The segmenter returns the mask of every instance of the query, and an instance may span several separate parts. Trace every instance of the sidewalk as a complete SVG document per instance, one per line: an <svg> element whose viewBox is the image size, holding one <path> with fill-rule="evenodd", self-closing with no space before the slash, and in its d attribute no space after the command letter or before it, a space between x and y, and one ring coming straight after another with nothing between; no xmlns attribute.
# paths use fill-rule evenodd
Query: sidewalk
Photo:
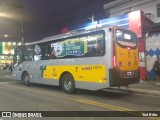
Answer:
<svg viewBox="0 0 160 120"><path fill-rule="evenodd" d="M133 92L142 94L155 95L159 95L160 97L160 86L156 85L157 82L155 81L148 81L150 80L146 81L142 81L142 79L140 82L136 84L130 85L127 87L120 87L120 89L118 88L112 88L115 89L125 91Z"/></svg>

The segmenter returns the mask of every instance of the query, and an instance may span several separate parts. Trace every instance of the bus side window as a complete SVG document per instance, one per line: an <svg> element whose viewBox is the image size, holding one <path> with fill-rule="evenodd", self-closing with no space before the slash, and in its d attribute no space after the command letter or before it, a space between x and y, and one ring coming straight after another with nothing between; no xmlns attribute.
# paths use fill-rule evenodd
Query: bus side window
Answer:
<svg viewBox="0 0 160 120"><path fill-rule="evenodd" d="M52 47L50 51L50 59L55 59L56 58L55 53L54 47Z"/></svg>
<svg viewBox="0 0 160 120"><path fill-rule="evenodd" d="M87 44L87 51L86 56L90 56L88 57L93 56L102 56L103 55L105 51L104 50L104 40L103 36L104 38L103 34L96 34L88 36L89 41L88 39Z"/></svg>
<svg viewBox="0 0 160 120"><path fill-rule="evenodd" d="M34 61L38 61L42 59L42 47L41 49L42 44L41 46L38 44L37 44L33 47L34 55Z"/></svg>
<svg viewBox="0 0 160 120"><path fill-rule="evenodd" d="M23 48L22 60L23 59L25 61L32 61L33 59L33 48L31 46L27 46Z"/></svg>
<svg viewBox="0 0 160 120"><path fill-rule="evenodd" d="M50 47L49 43L42 43L44 44L40 44L41 52L41 58L42 60L46 60L50 59L50 53L49 55L50 51Z"/></svg>
<svg viewBox="0 0 160 120"><path fill-rule="evenodd" d="M22 52L21 49L19 49L15 51L15 53L13 61L13 67L15 67L21 63L23 62L22 56Z"/></svg>
<svg viewBox="0 0 160 120"><path fill-rule="evenodd" d="M27 47L28 57L28 61L33 61L33 46L29 46Z"/></svg>
<svg viewBox="0 0 160 120"><path fill-rule="evenodd" d="M55 59L55 54L54 56L55 51L54 53L54 47L51 47L51 43L49 42L45 42L47 43L40 44L41 52L41 59L44 60Z"/></svg>
<svg viewBox="0 0 160 120"><path fill-rule="evenodd" d="M47 60L50 59L50 52L51 48L50 43L46 43L45 52L45 56Z"/></svg>

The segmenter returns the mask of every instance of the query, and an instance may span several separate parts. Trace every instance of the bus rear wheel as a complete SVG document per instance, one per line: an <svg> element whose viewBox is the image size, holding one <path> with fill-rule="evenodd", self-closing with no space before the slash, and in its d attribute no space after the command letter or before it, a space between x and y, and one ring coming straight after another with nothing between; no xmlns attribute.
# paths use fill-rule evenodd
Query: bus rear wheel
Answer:
<svg viewBox="0 0 160 120"><path fill-rule="evenodd" d="M24 83L26 86L30 86L30 78L28 74L29 73L24 73L22 77L22 79Z"/></svg>
<svg viewBox="0 0 160 120"><path fill-rule="evenodd" d="M75 84L73 76L70 74L69 73L65 74L62 78L62 88L65 93L71 94L75 92Z"/></svg>

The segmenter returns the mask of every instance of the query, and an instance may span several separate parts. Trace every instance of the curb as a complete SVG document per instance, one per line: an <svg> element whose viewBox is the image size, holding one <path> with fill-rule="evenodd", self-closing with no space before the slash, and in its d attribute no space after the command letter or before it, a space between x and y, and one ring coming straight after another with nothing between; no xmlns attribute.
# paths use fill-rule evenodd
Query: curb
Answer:
<svg viewBox="0 0 160 120"><path fill-rule="evenodd" d="M149 90L145 89L133 88L119 88L121 89L117 88L110 88L109 90L123 91L126 92L136 93L149 95L153 95L160 96L160 90Z"/></svg>
<svg viewBox="0 0 160 120"><path fill-rule="evenodd" d="M137 93L151 95L156 95L160 96L160 91L158 90L152 90L142 89L134 88L130 88L129 87L130 91Z"/></svg>

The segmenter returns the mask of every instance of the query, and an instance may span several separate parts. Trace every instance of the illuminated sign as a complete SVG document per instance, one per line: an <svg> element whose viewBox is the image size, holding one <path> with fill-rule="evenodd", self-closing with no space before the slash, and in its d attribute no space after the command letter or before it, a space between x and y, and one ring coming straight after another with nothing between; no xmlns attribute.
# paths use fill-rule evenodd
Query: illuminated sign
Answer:
<svg viewBox="0 0 160 120"><path fill-rule="evenodd" d="M16 43L14 42L0 42L0 54L7 54L5 55L10 54L14 54L14 50L16 46Z"/></svg>

